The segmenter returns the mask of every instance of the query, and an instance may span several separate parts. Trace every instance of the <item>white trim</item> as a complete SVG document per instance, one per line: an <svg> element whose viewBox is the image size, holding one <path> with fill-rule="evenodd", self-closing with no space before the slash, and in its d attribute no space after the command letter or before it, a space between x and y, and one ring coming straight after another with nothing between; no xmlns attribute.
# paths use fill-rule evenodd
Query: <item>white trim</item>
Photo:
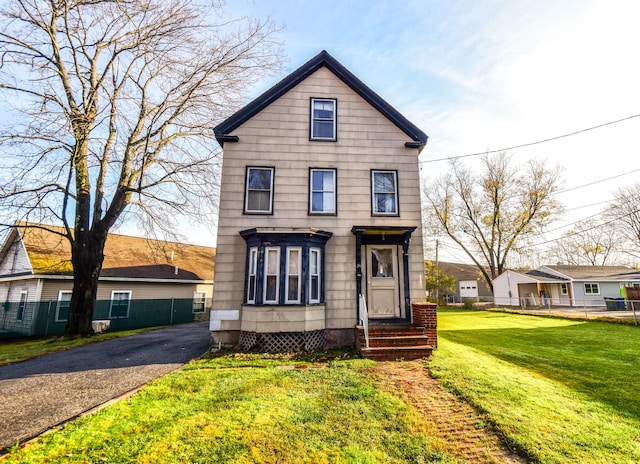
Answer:
<svg viewBox="0 0 640 464"><path fill-rule="evenodd" d="M398 180L397 171L391 170L371 170L371 196L372 214L376 215L391 216L399 216L398 185ZM375 187L375 178L376 174L392 174L394 182L394 211L389 212L385 211L378 211L377 209L376 194L388 194L391 192L376 192Z"/></svg>
<svg viewBox="0 0 640 464"><path fill-rule="evenodd" d="M263 291L263 304L278 304L279 302L280 269L280 247L265 247L264 266ZM275 285L275 298L270 300L267 299L267 282L268 278L275 276L276 280ZM276 270L275 274L269 274L268 272L270 261L269 262L270 251L275 251L276 255L275 261L276 265Z"/></svg>
<svg viewBox="0 0 640 464"><path fill-rule="evenodd" d="M311 168L309 178L309 214L315 215L330 214L335 214L337 211L337 168ZM333 190L324 190L324 184L322 189L318 190L313 188L313 176L315 172L328 172L333 174ZM324 193L333 193L333 202L331 205L331 210L313 210L313 199L314 193L319 193L323 194L323 200L324 200ZM323 201L323 207L325 206Z"/></svg>
<svg viewBox="0 0 640 464"><path fill-rule="evenodd" d="M64 294L68 294L69 296L69 300L64 300L65 301L70 301L72 293L72 291L66 290L59 290L58 295L58 297L56 306L55 319L53 319L57 322L63 322L68 320L68 318L66 319L60 319L59 314L60 308L60 304L63 300L62 300L62 295Z"/></svg>
<svg viewBox="0 0 640 464"><path fill-rule="evenodd" d="M320 248L309 248L309 292L308 299L309 303L320 303L321 296L322 280L322 265L321 260L322 254ZM317 294L318 298L314 299L312 297L313 277L317 275ZM313 255L317 253L317 269L315 274L312 273L312 269Z"/></svg>
<svg viewBox="0 0 640 464"><path fill-rule="evenodd" d="M246 175L245 185L245 189L244 212L251 214L273 214L274 187L274 181L275 167L269 167L247 166ZM263 209L255 210L249 209L249 182L251 177L250 172L254 170L270 171L269 200L269 205L267 210ZM253 191L265 191L261 190L253 189Z"/></svg>
<svg viewBox="0 0 640 464"><path fill-rule="evenodd" d="M115 294L126 294L128 295L127 304L127 308L126 315L124 316L117 316L118 318L122 317L123 318L128 318L129 316L129 312L131 299L132 291L128 290L114 290L111 292L111 296L109 312L109 319L110 319L114 318L112 314L113 304L115 300L114 299ZM124 301L122 300L116 300L119 301Z"/></svg>
<svg viewBox="0 0 640 464"><path fill-rule="evenodd" d="M194 290L193 295L192 311L194 314L206 312L206 308L207 292L205 291ZM196 311L196 302L198 305L202 304L202 310Z"/></svg>
<svg viewBox="0 0 640 464"><path fill-rule="evenodd" d="M285 304L300 304L301 300L301 291L302 269L302 247L286 247L286 258L285 291ZM297 298L289 300L289 277L293 275L297 277ZM290 274L291 254L293 251L297 252L297 274Z"/></svg>
<svg viewBox="0 0 640 464"><path fill-rule="evenodd" d="M171 279L159 279L137 278L111 277L100 277L99 282L103 281L116 282L127 282L150 283L168 283L191 284L213 284L215 280L193 280ZM10 282L22 280L31 280L35 279L52 280L73 280L73 276L48 275L46 274L38 274L34 275L27 275L11 277L0 277L0 282Z"/></svg>
<svg viewBox="0 0 640 464"><path fill-rule="evenodd" d="M333 141L337 140L337 100L329 98L311 98L310 113L310 139L313 140L329 141ZM332 121L332 137L326 137L316 136L314 133L314 120L323 121ZM314 105L316 102L331 103L333 107L332 112L332 118L314 118Z"/></svg>
<svg viewBox="0 0 640 464"><path fill-rule="evenodd" d="M257 263L258 247L251 247L249 250L249 259L247 277L247 287L246 291L247 299L247 304L256 304L257 284ZM253 298L249 298L250 294L250 290L251 277L253 277L253 282L254 286L253 291ZM253 275L251 271L253 267Z"/></svg>
<svg viewBox="0 0 640 464"><path fill-rule="evenodd" d="M583 285L584 294L585 296L590 295L600 295L600 287L599 282L584 282ZM597 289L597 292L592 292L594 291L587 292L586 286L588 285L593 286L595 285Z"/></svg>

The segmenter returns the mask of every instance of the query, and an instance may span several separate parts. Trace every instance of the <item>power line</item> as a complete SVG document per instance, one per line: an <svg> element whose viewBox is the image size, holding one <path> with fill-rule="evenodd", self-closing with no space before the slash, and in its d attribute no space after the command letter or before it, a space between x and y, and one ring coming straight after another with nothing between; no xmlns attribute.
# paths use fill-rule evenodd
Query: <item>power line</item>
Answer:
<svg viewBox="0 0 640 464"><path fill-rule="evenodd" d="M635 118L640 117L640 114L636 114L631 116L601 124L570 133L554 137L533 142L526 143L506 148L462 155L433 159L422 160L418 163L428 163L442 161L459 159L495 153L527 147L545 143L580 134L589 131L626 121Z"/></svg>
<svg viewBox="0 0 640 464"><path fill-rule="evenodd" d="M606 178L594 181L587 184L582 185L554 192L554 194L559 194L586 187L599 183L603 182L624 176L632 173L639 172L640 168L635 170L626 172L621 174Z"/></svg>
<svg viewBox="0 0 640 464"><path fill-rule="evenodd" d="M578 231L574 231L570 233L567 233L559 237L541 242L529 245L522 246L521 248L531 248L535 247L560 240L569 237L576 235L582 234L588 230L597 228L605 225L610 224L623 218L640 212L640 209L637 209L618 217L611 219L588 229ZM576 222L581 222L580 220Z"/></svg>

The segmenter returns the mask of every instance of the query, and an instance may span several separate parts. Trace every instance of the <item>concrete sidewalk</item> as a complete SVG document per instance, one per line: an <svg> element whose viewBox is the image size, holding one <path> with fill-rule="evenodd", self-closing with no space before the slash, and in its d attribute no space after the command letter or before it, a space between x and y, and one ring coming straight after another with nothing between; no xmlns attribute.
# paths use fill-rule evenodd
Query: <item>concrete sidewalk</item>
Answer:
<svg viewBox="0 0 640 464"><path fill-rule="evenodd" d="M0 367L0 450L28 440L55 426L65 422L108 401L118 397L178 368L207 351L211 340L207 321L170 327L123 338L95 343L10 365Z"/></svg>

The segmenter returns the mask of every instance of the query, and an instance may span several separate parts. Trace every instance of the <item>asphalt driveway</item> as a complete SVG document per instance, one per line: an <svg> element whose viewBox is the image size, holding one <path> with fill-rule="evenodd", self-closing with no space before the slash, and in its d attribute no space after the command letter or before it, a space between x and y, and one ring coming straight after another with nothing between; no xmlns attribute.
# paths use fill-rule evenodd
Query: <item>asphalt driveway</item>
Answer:
<svg viewBox="0 0 640 464"><path fill-rule="evenodd" d="M0 366L0 449L9 447L37 436L50 428L135 389L182 366L190 360L203 354L209 348L210 334L207 321L181 325L117 339L92 344L6 366Z"/></svg>

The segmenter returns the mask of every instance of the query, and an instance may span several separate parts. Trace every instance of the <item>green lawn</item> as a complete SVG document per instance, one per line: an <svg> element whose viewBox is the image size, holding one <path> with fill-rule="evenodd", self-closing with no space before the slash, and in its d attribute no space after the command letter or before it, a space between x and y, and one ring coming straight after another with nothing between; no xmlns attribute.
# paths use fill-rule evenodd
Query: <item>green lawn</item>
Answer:
<svg viewBox="0 0 640 464"><path fill-rule="evenodd" d="M517 448L540 463L607 463L640 462L640 328L599 322L588 322L480 311L442 310L439 314L439 348L430 363L432 374L487 415L492 424Z"/></svg>
<svg viewBox="0 0 640 464"><path fill-rule="evenodd" d="M341 358L317 364L292 360L286 357L265 357L257 355L230 355L214 359L194 362L185 368L153 382L134 396L68 425L58 432L46 435L24 449L11 452L5 462L37 463L68 462L154 463L406 463L448 462L424 432L425 421L397 397L376 388L374 377L367 372L373 361Z"/></svg>

